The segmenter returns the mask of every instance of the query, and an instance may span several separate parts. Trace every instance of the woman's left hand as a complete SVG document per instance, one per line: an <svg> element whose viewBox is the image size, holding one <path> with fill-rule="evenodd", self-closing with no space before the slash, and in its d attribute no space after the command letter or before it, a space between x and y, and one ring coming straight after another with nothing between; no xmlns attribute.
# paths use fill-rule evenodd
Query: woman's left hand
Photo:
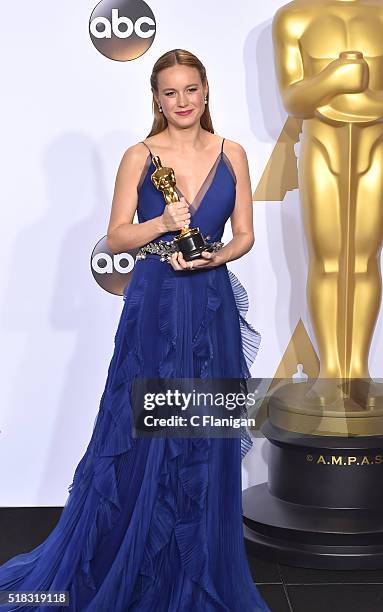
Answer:
<svg viewBox="0 0 383 612"><path fill-rule="evenodd" d="M201 257L195 259L191 261L187 261L185 260L181 251L173 253L169 261L172 266L174 270L191 270L191 271L202 268L210 268L215 267L223 263L220 256L218 252L214 252L204 251L201 253Z"/></svg>

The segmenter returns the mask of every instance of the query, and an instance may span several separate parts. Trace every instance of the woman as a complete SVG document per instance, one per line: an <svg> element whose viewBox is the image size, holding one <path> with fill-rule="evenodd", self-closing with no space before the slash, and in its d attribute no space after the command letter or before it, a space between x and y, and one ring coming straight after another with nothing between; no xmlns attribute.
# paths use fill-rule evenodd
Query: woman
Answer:
<svg viewBox="0 0 383 612"><path fill-rule="evenodd" d="M0 590L69 590L70 605L62 610L102 612L214 612L268 611L253 582L247 564L242 532L241 501L241 458L252 443L245 430L241 438L132 437L131 383L134 377L205 378L217 377L246 379L258 347L259 335L244 319L247 308L245 291L233 274L228 272L225 264L249 251L253 243L251 187L245 153L239 145L215 136L209 112L209 93L205 70L200 61L188 51L176 50L164 54L155 64L151 78L155 119L148 139L126 150L118 170L107 239L112 252L141 247L131 281L124 295L124 305L115 338L115 347L90 444L77 467L64 510L54 530L42 544L29 553L15 557L0 567ZM185 225L198 226L216 249L188 263L179 252L160 254ZM166 166L174 168L181 201L168 207L150 179L155 168L151 155L158 155ZM224 225L230 216L234 238L220 249ZM137 209L139 224L132 224ZM23 610L21 605L5 609Z"/></svg>

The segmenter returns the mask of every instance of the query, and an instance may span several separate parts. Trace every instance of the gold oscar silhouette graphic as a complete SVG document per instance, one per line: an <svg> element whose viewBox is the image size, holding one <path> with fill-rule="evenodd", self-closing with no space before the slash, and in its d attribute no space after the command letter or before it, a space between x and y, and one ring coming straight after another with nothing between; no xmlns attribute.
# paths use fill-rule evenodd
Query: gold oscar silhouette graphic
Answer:
<svg viewBox="0 0 383 612"><path fill-rule="evenodd" d="M284 106L290 117L303 122L298 167L298 184L309 257L307 292L309 313L318 347L320 367L318 379L280 385L268 398L268 418L261 429L268 440L268 482L248 488L243 495L244 535L256 553L293 565L336 569L383 568L383 487L383 385L371 379L368 364L371 341L380 308L382 287L380 264L383 232L383 0L295 0L277 10L273 23L273 38L277 78Z"/></svg>

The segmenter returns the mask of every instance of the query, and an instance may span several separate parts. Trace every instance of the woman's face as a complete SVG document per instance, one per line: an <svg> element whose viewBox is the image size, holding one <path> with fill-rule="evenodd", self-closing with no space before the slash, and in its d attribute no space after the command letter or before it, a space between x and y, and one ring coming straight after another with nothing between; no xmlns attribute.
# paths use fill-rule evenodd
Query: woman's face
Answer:
<svg viewBox="0 0 383 612"><path fill-rule="evenodd" d="M198 70L194 67L190 67L177 64L177 65L161 70L158 75L158 91L155 95L156 102L161 105L164 115L169 123L181 128L189 127L198 122L198 124L205 109L205 104L204 100L207 93L207 84L203 86Z"/></svg>

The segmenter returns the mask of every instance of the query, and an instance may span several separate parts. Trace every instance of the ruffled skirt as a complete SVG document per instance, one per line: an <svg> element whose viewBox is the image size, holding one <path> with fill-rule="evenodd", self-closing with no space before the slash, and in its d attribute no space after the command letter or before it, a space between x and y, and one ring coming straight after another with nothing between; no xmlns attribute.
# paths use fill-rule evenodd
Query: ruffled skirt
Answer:
<svg viewBox="0 0 383 612"><path fill-rule="evenodd" d="M14 557L0 567L0 589L20 591L69 590L70 605L57 609L80 612L242 612L269 611L251 578L243 541L241 491L241 459L253 443L245 429L238 438L133 438L132 433L131 385L134 377L249 378L249 369L258 351L259 335L245 319L248 306L246 291L225 265L208 270L177 272L156 256L149 256L137 263L130 283L124 294L124 304L115 337L115 345L90 442L76 469L67 500L58 523L46 540L31 552ZM2 610L51 610L52 607L12 605Z"/></svg>

